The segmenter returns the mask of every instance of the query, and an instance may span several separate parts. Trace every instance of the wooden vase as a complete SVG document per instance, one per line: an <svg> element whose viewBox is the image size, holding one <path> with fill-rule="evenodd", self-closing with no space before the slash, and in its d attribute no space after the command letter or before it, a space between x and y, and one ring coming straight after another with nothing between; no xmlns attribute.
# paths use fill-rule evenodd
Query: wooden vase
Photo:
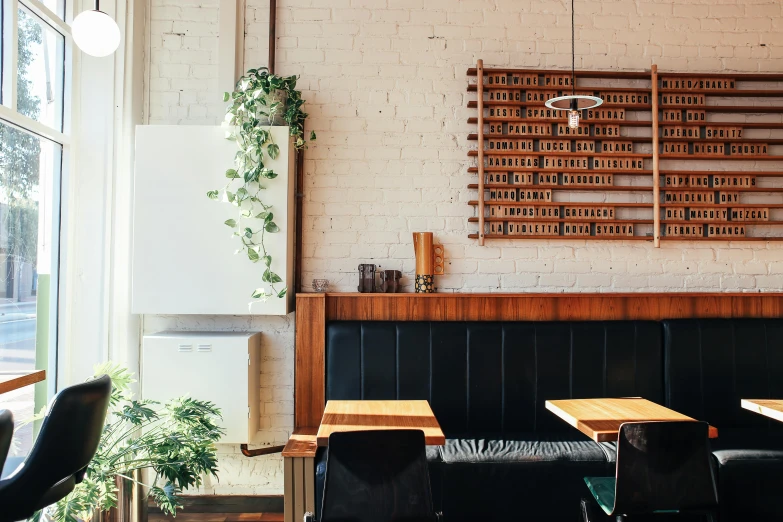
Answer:
<svg viewBox="0 0 783 522"><path fill-rule="evenodd" d="M433 232L414 232L413 236L414 250L416 259L415 288L415 293L434 293L434 267L433 244Z"/></svg>

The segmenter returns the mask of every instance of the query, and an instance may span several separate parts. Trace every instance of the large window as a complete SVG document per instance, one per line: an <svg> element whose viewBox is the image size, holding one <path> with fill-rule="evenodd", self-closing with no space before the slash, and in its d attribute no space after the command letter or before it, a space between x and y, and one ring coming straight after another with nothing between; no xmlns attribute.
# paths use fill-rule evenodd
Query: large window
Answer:
<svg viewBox="0 0 783 522"><path fill-rule="evenodd" d="M68 26L64 22L68 16L64 0L0 0L2 21L0 112L0 380L38 369L47 370L47 382L0 394L0 409L11 409L18 424L30 418L48 399L56 383L57 302L60 216L60 189L69 154L70 141L68 137L70 106L71 42ZM7 476L29 451L33 443L35 426L30 424L16 432L13 446L4 471Z"/></svg>

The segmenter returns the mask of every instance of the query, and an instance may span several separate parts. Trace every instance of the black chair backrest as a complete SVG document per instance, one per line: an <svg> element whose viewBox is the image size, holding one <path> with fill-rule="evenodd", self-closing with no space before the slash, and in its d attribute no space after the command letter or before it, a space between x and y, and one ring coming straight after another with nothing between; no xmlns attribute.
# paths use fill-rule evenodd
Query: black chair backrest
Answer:
<svg viewBox="0 0 783 522"><path fill-rule="evenodd" d="M356 522L435 521L426 456L424 433L419 430L380 430L334 433L329 438L329 450L326 468L324 491L320 522Z"/></svg>
<svg viewBox="0 0 783 522"><path fill-rule="evenodd" d="M10 410L0 410L0 472L1 472L8 454L13 436L14 426L14 421L12 413Z"/></svg>
<svg viewBox="0 0 783 522"><path fill-rule="evenodd" d="M717 507L717 493L711 466L708 438L708 423L685 421L681 422L644 422L623 424L620 429L617 452L615 514L630 515L670 510L689 511L707 511Z"/></svg>
<svg viewBox="0 0 783 522"><path fill-rule="evenodd" d="M63 389L55 397L44 420L38 437L29 455L22 466L0 484L0 505L8 506L13 513L5 512L1 518L16 516L16 520L29 516L39 508L38 504L54 486L66 481L81 482L86 468L97 450L102 432L111 394L111 379L106 375L99 378ZM9 499L13 499L13 503L5 504ZM71 487L64 492L70 492Z"/></svg>

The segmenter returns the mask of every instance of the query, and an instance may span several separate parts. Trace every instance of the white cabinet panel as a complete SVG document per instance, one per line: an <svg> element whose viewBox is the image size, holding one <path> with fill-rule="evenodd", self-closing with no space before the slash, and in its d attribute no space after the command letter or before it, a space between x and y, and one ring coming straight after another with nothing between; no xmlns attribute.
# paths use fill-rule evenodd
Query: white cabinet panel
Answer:
<svg viewBox="0 0 783 522"><path fill-rule="evenodd" d="M259 390L260 358L260 333L232 332L161 332L144 336L143 341L141 392L143 398L163 402L182 396L213 402L222 412L223 419L221 425L226 431L220 443L250 443L258 432L260 407Z"/></svg>
<svg viewBox="0 0 783 522"><path fill-rule="evenodd" d="M237 143L225 139L226 128L218 126L165 126L151 125L136 127L136 161L134 189L132 313L177 314L284 315L293 308L293 217L294 151L287 127L270 127L273 138L281 149L277 160L265 160L265 165L278 173L277 179L264 181L264 202L274 202L273 214L281 232L265 235L265 242L273 260L272 269L280 275L289 291L284 299L273 297L264 302L252 302L251 293L262 285L263 262L251 263L244 254L233 254L241 245L223 221L236 218L236 207L226 202L210 200L206 195L208 191L222 188L226 184L225 171L232 167ZM255 230L261 227L261 220L248 225Z"/></svg>

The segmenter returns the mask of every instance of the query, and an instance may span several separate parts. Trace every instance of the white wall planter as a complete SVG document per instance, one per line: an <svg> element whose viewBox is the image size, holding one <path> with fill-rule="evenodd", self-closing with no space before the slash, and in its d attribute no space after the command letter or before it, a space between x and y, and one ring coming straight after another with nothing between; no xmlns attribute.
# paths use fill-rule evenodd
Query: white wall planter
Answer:
<svg viewBox="0 0 783 522"><path fill-rule="evenodd" d="M274 202L273 212L280 232L265 236L266 249L273 255L272 269L280 275L289 290L285 298L273 297L264 302L255 302L251 295L255 289L262 286L263 263L251 263L244 254L233 254L241 245L224 221L236 217L236 207L226 202L210 200L206 195L208 191L222 188L226 184L225 171L232 167L237 143L225 139L226 128L218 126L149 126L137 126L134 195L132 312L139 314L174 314L283 315L291 311L293 302L294 162L295 154L288 127L270 127L273 138L281 149L276 161L266 158L265 165L277 172L278 178L264 181L264 202Z"/></svg>

